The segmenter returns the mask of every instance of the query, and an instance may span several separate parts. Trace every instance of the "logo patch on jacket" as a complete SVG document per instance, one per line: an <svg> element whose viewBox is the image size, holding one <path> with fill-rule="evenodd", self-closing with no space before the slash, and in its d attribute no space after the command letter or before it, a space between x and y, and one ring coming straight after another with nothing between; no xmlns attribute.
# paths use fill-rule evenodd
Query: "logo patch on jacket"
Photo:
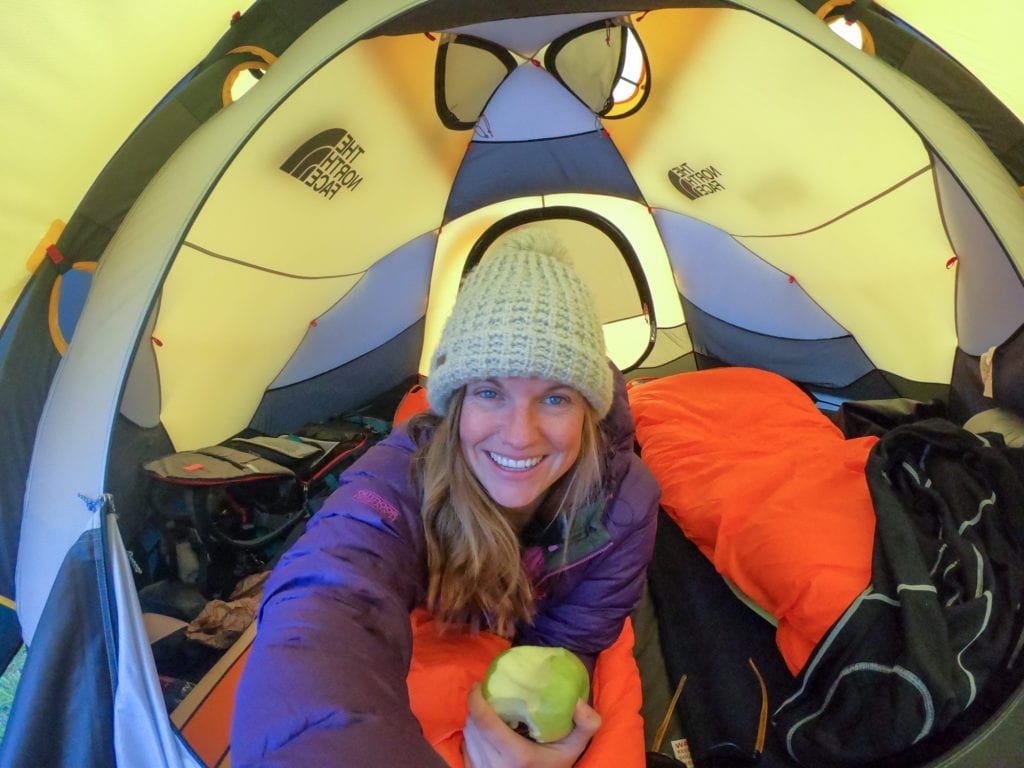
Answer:
<svg viewBox="0 0 1024 768"><path fill-rule="evenodd" d="M374 492L366 489L359 489L353 496L354 499L365 504L374 510L389 522L393 522L399 517L399 512L397 508L385 499Z"/></svg>

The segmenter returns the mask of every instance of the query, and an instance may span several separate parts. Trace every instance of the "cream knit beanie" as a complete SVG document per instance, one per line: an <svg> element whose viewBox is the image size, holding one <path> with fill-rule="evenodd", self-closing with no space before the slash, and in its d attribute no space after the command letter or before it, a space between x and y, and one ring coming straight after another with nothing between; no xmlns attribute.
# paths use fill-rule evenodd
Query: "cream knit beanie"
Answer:
<svg viewBox="0 0 1024 768"><path fill-rule="evenodd" d="M571 267L562 244L546 231L520 230L499 241L465 279L434 354L426 385L429 404L434 412L443 415L454 392L472 380L494 377L534 377L552 380L573 387L589 401L601 419L609 412L613 396L613 381L605 351L603 332L588 288Z"/></svg>

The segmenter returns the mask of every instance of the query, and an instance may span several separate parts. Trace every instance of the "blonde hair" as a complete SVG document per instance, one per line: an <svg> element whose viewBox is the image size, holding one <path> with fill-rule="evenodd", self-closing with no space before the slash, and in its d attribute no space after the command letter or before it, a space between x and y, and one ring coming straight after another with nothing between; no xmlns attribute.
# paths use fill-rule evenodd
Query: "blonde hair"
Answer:
<svg viewBox="0 0 1024 768"><path fill-rule="evenodd" d="M462 452L459 429L465 390L463 386L451 397L444 417L422 413L410 423L410 432L417 445L412 465L413 480L422 495L421 510L424 523L428 574L427 609L443 627L469 626L472 631L487 629L506 638L514 634L516 622L531 622L535 611L530 582L523 568L518 536L500 507L492 500L471 470ZM549 520L565 516L567 537L576 511L599 496L602 490L605 442L592 406L586 405L579 456L573 466L549 489L536 513Z"/></svg>

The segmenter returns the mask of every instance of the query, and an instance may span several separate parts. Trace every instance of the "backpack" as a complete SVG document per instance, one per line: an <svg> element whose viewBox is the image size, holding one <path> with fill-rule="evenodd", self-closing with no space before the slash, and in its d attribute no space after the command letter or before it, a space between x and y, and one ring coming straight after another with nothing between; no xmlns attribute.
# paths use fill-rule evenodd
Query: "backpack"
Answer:
<svg viewBox="0 0 1024 768"><path fill-rule="evenodd" d="M304 529L298 524L309 518L313 502L320 501L338 484L336 478L387 431L379 426L358 421L341 420L318 426L317 436L291 435L268 436L248 430L217 445L165 455L141 465L148 478L150 517L159 535L159 559L172 578L197 588L208 599L225 599L242 578L267 568Z"/></svg>

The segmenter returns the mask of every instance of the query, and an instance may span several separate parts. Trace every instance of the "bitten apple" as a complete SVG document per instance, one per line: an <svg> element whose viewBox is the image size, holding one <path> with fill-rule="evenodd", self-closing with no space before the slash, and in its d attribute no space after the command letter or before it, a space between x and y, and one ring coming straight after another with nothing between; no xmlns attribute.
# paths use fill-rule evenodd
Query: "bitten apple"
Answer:
<svg viewBox="0 0 1024 768"><path fill-rule="evenodd" d="M521 724L527 727L530 738L539 743L558 741L568 735L574 727L573 716L576 703L579 699L587 700L590 690L589 676L586 667L576 655L564 648L523 645L512 647L495 658L490 665L483 684L483 695L503 721L515 728Z"/></svg>

